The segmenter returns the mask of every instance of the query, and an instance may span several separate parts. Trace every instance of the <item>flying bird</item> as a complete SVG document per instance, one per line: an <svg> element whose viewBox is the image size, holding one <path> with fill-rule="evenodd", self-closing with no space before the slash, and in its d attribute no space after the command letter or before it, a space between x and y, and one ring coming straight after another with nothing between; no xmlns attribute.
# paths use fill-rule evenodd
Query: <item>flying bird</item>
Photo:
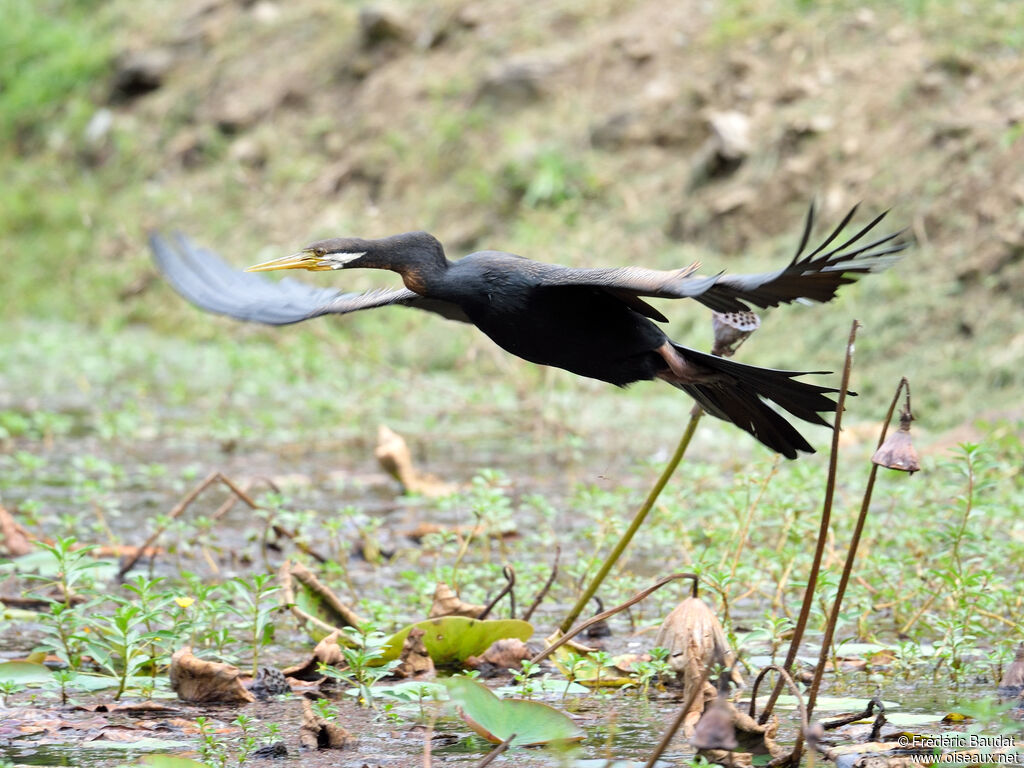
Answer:
<svg viewBox="0 0 1024 768"><path fill-rule="evenodd" d="M710 414L742 428L766 446L792 460L798 451L815 452L802 435L769 402L808 423L831 426L820 414L835 412L836 404L828 395L838 390L796 380L809 372L768 369L745 365L674 343L656 323L668 319L645 299L694 299L714 311L743 319L752 307L767 308L797 301L828 302L841 286L891 265L906 246L897 232L873 239L866 237L887 214L883 212L838 245L833 245L853 218L856 206L818 247L805 255L815 216L811 205L796 254L788 264L777 271L746 275L696 275L699 263L666 272L633 266L614 268L575 268L539 262L501 251L480 251L450 262L441 243L427 232L411 232L378 239L343 237L314 242L297 253L238 271L181 235L169 239L155 233L149 237L156 264L176 291L203 310L263 324L286 325L322 316L395 305L412 307L475 326L508 352L536 364L553 366L623 387L637 381L659 379L687 392ZM354 268L384 269L399 273L405 287L348 293L289 280L275 282L249 272L294 269L324 271Z"/></svg>

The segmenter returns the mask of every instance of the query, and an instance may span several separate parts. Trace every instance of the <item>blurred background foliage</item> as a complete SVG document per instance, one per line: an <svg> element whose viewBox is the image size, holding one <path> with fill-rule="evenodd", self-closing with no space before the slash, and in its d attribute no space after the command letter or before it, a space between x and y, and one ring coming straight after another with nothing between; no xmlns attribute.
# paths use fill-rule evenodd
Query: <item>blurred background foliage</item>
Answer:
<svg viewBox="0 0 1024 768"><path fill-rule="evenodd" d="M900 375L911 376L921 425L943 443L971 433L979 422L1020 424L1024 378L1024 4L1011 0L833 0L566 0L508 3L497 0L408 0L385 5L327 0L0 0L0 244L4 274L0 286L0 412L72 409L106 391L111 404L156 394L172 405L205 402L197 387L228 387L241 376L337 383L374 393L398 390L369 404L324 395L298 417L294 400L282 411L300 425L370 407L375 417L397 412L426 432L432 423L416 399L434 386L431 374L456 377L436 395L473 412L471 390L502 392L485 405L542 421L555 401L559 418L576 422L582 403L593 409L595 430L609 414L631 414L641 435L670 434L690 407L667 389L643 384L626 393L512 360L466 328L396 309L270 332L203 315L182 301L157 278L145 246L147 229L181 229L239 266L285 253L317 237L344 233L373 237L422 227L438 235L452 256L492 247L547 261L599 267L635 263L664 269L700 259L712 270L768 270L792 254L809 200L820 203L822 230L861 200L863 218L891 207L890 226L907 226L917 245L895 269L851 287L829 308L795 307L774 311L740 358L757 364L813 370L838 370L851 319L862 321L851 421L876 419ZM709 322L701 307L663 304L675 339L699 348L709 346ZM389 283L387 274L305 277L352 290ZM269 383L237 398L240 420L254 401L281 408ZM117 369L122 374L104 387L96 382Z"/></svg>

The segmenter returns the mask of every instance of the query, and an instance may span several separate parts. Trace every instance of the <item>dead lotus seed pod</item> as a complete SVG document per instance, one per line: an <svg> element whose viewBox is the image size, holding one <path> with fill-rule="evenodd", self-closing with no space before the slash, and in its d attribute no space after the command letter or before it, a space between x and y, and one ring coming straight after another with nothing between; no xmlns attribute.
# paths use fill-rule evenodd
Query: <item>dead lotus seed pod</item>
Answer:
<svg viewBox="0 0 1024 768"><path fill-rule="evenodd" d="M881 446L876 450L871 459L874 464L887 468L912 474L920 469L920 465L918 455L912 443L910 432L910 424L913 417L908 411L904 411L901 415L899 429L889 435Z"/></svg>
<svg viewBox="0 0 1024 768"><path fill-rule="evenodd" d="M756 313L748 311L723 313L712 312L712 322L714 338L713 354L728 357L734 353L737 346L760 327L760 318Z"/></svg>

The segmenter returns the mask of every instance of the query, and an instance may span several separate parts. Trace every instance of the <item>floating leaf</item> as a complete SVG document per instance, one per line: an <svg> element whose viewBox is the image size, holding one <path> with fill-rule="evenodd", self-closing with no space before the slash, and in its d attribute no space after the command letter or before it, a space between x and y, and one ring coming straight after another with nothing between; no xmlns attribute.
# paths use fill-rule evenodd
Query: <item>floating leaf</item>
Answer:
<svg viewBox="0 0 1024 768"><path fill-rule="evenodd" d="M886 721L895 726L902 727L922 725L936 723L942 721L943 715L938 713L926 714L918 713L896 712L887 712L885 714Z"/></svg>
<svg viewBox="0 0 1024 768"><path fill-rule="evenodd" d="M610 664L600 665L590 657L584 656L580 662L579 655L566 646L562 646L554 651L551 658L556 667L568 678L581 685L589 688L602 687L620 687L634 683L634 679L630 678L628 672L620 666L619 659L628 666L628 662L633 660L631 654L612 658Z"/></svg>
<svg viewBox="0 0 1024 768"><path fill-rule="evenodd" d="M502 743L515 733L514 745L536 745L577 741L585 738L585 732L569 717L555 708L539 702L516 699L500 699L484 685L465 677L454 677L444 681L454 702L459 706L461 716L474 731L492 743Z"/></svg>
<svg viewBox="0 0 1024 768"><path fill-rule="evenodd" d="M541 677L535 677L531 678L528 685L536 692L555 694L559 696L568 695L580 695L589 693L589 689L580 684L560 679L556 679L545 675ZM494 693L501 697L520 695L524 691L519 684L510 684L493 689Z"/></svg>
<svg viewBox="0 0 1024 768"><path fill-rule="evenodd" d="M206 764L190 758L159 754L157 755L146 755L141 758L140 763L148 768L208 768Z"/></svg>
<svg viewBox="0 0 1024 768"><path fill-rule="evenodd" d="M448 691L446 686L441 683L425 681L408 681L400 683L385 685L375 685L372 689L374 697L385 696L404 702L418 702L422 700L432 700L443 701L448 699ZM346 691L351 694L358 693L358 689L353 688Z"/></svg>
<svg viewBox="0 0 1024 768"><path fill-rule="evenodd" d="M974 722L974 718L959 712L949 712L940 721L947 724L961 724Z"/></svg>
<svg viewBox="0 0 1024 768"><path fill-rule="evenodd" d="M817 698L815 706L816 710L828 712L850 712L863 711L868 700L867 698L821 696ZM783 708L795 708L797 704L795 697L788 695L780 695L777 700L776 705ZM889 712L900 707L899 703L891 702L881 702L886 709L886 717L889 718ZM762 708L767 701L767 697L758 697L758 711Z"/></svg>
<svg viewBox="0 0 1024 768"><path fill-rule="evenodd" d="M0 604L1 607L0 614L4 620L12 622L34 622L39 620L40 613L31 610L20 608L4 607Z"/></svg>
<svg viewBox="0 0 1024 768"><path fill-rule="evenodd" d="M24 686L45 684L53 681L53 676L51 670L42 664L25 661L11 661L0 664L0 682L9 682Z"/></svg>
<svg viewBox="0 0 1024 768"><path fill-rule="evenodd" d="M413 628L424 629L423 642L436 667L459 667L468 657L482 654L497 640L508 638L526 640L533 635L533 628L529 623L518 620L478 620L455 616L449 616L424 621L405 627L390 638L384 648L384 653L378 663L384 663L398 658L406 637Z"/></svg>

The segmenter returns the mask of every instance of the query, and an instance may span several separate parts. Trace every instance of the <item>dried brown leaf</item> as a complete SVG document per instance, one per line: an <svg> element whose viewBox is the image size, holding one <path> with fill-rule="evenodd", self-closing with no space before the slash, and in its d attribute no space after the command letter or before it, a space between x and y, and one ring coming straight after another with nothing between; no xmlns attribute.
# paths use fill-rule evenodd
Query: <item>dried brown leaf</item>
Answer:
<svg viewBox="0 0 1024 768"><path fill-rule="evenodd" d="M433 677L435 673L434 664L423 641L425 630L414 626L405 638L400 654L400 663L394 670L394 676L401 678L420 679Z"/></svg>
<svg viewBox="0 0 1024 768"><path fill-rule="evenodd" d="M375 450L375 455L381 467L399 482L407 493L416 493L430 497L438 497L448 495L457 490L457 486L443 481L432 475L420 472L414 465L406 440L385 425L380 425L378 431L378 444Z"/></svg>
<svg viewBox="0 0 1024 768"><path fill-rule="evenodd" d="M303 699L303 720L300 730L300 744L305 749L313 750L334 749L342 749L349 743L351 738L349 732L338 724L330 722L314 711L309 700Z"/></svg>
<svg viewBox="0 0 1024 768"><path fill-rule="evenodd" d="M338 666L343 663L344 657L338 642L341 631L337 629L317 643L310 658L302 663L281 670L285 676L303 681L315 681L321 679L319 664Z"/></svg>
<svg viewBox="0 0 1024 768"><path fill-rule="evenodd" d="M477 669L485 665L491 665L495 668L502 670L519 668L522 661L529 659L533 655L523 640L512 638L495 641L481 656L471 656L466 659L466 667Z"/></svg>
<svg viewBox="0 0 1024 768"><path fill-rule="evenodd" d="M788 752L775 741L778 723L774 717L766 724L760 724L745 712L736 709L733 704L720 695L703 715L695 728L691 741L698 749L698 754L713 763L735 766L752 766L754 756L769 755L774 760L783 758ZM705 719L711 719L705 727Z"/></svg>
<svg viewBox="0 0 1024 768"><path fill-rule="evenodd" d="M0 547L10 558L25 555L33 550L32 538L27 532L1 504L0 507Z"/></svg>
<svg viewBox="0 0 1024 768"><path fill-rule="evenodd" d="M443 582L439 582L435 590L434 599L428 618L437 618L447 616L463 616L469 618L476 619L483 613L485 606L467 603L461 600L451 587Z"/></svg>
<svg viewBox="0 0 1024 768"><path fill-rule="evenodd" d="M191 648L187 646L175 652L172 656L169 674L171 687L182 701L206 703L246 704L254 701L252 694L244 687L239 679L242 673L237 667L225 663L202 660L193 655Z"/></svg>
<svg viewBox="0 0 1024 768"><path fill-rule="evenodd" d="M1024 643L1021 643L1017 648L1014 661L1008 666L999 685L1000 693L1004 695L1015 695L1024 691Z"/></svg>
<svg viewBox="0 0 1024 768"><path fill-rule="evenodd" d="M665 619L655 639L655 645L670 650L669 662L683 683L687 685L699 680L704 669L720 665L729 668L733 667L735 659L721 624L710 608L700 598L690 597L681 602Z"/></svg>

